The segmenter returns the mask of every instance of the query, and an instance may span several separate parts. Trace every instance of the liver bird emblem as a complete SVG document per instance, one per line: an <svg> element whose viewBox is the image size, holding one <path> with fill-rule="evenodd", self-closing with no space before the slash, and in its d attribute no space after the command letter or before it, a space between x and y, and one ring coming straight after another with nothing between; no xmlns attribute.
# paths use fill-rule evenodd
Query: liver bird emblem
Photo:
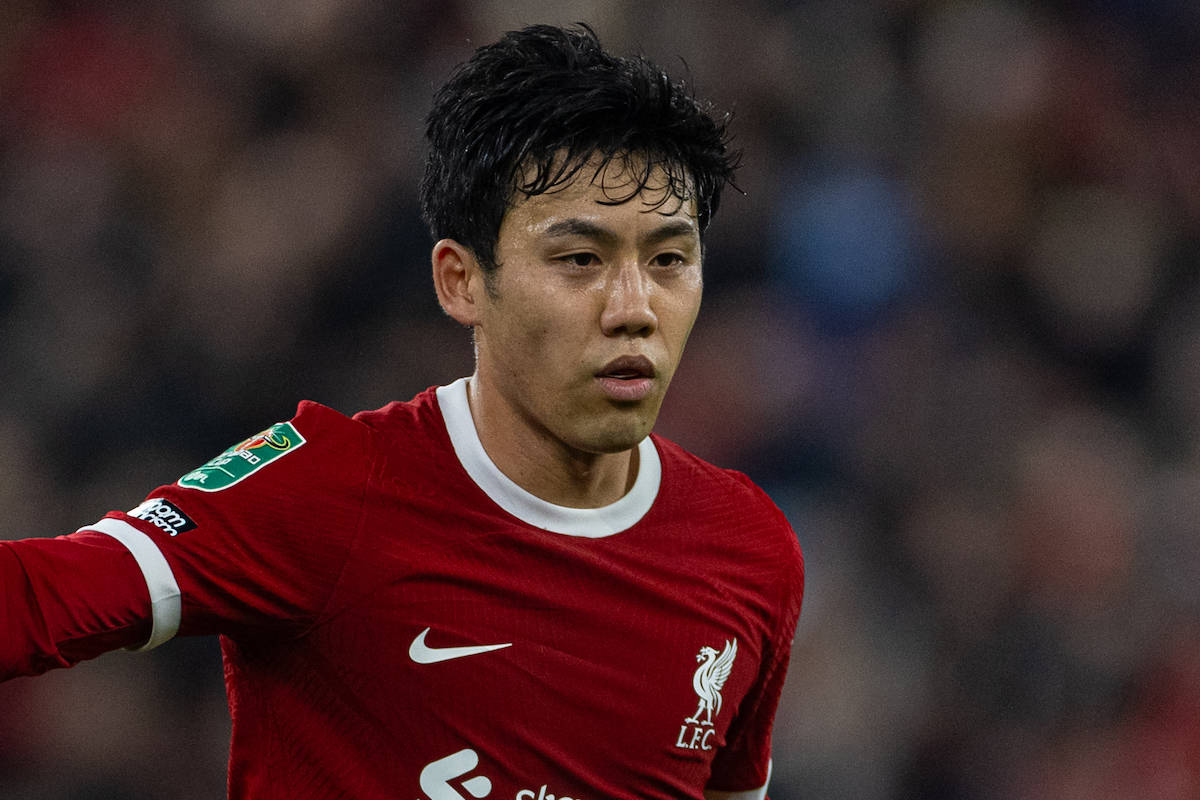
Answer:
<svg viewBox="0 0 1200 800"><path fill-rule="evenodd" d="M701 662L693 677L693 687L699 698L698 708L693 716L686 719L687 723L712 726L714 714L719 714L722 703L721 691L731 671L734 660L737 654L737 643L736 639L726 641L723 651L719 653L713 648L708 646L701 647L696 660Z"/></svg>

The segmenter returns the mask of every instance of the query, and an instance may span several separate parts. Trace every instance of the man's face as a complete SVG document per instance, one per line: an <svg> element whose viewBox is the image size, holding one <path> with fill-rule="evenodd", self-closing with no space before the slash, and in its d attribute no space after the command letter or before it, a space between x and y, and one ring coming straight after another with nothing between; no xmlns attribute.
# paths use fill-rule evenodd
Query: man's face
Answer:
<svg viewBox="0 0 1200 800"><path fill-rule="evenodd" d="M576 450L594 453L619 452L633 447L650 432L698 312L702 293L701 247L694 204L665 194L665 180L652 180L649 189L621 203L630 193L630 176L618 160L591 180L593 169L584 167L576 180L563 189L518 200L503 219L495 250L496 270L481 308L476 334L479 379L537 436L548 436Z"/></svg>

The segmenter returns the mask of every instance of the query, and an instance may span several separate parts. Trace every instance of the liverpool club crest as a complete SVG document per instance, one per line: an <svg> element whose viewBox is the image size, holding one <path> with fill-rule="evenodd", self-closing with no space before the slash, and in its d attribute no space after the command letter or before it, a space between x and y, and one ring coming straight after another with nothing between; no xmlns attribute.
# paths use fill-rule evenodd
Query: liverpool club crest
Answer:
<svg viewBox="0 0 1200 800"><path fill-rule="evenodd" d="M720 714L722 703L722 690L731 672L737 653L737 640L726 640L723 650L719 652L711 646L701 646L696 658L700 663L693 676L693 687L698 697L696 712L684 720L676 746L688 749L711 749L710 738L714 732L714 717Z"/></svg>

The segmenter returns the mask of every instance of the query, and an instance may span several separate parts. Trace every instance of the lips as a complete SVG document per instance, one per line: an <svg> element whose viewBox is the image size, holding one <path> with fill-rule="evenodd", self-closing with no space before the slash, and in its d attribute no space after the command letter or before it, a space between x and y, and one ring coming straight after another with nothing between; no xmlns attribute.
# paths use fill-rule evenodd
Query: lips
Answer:
<svg viewBox="0 0 1200 800"><path fill-rule="evenodd" d="M623 356L612 360L596 373L596 377L623 380L651 379L655 377L655 370L651 361L643 356Z"/></svg>
<svg viewBox="0 0 1200 800"><path fill-rule="evenodd" d="M644 356L623 356L612 360L599 371L595 375L602 393L612 401L623 404L640 402L653 394L656 372L653 363Z"/></svg>

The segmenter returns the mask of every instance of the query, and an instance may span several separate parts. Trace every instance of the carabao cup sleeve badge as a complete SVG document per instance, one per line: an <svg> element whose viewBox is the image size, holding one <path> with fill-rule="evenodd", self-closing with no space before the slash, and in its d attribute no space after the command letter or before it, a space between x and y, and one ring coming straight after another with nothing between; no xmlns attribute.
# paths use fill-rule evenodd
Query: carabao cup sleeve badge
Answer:
<svg viewBox="0 0 1200 800"><path fill-rule="evenodd" d="M290 422L281 422L243 441L180 478L177 482L179 486L211 492L220 491L236 484L261 469L269 463L301 447L306 441Z"/></svg>

